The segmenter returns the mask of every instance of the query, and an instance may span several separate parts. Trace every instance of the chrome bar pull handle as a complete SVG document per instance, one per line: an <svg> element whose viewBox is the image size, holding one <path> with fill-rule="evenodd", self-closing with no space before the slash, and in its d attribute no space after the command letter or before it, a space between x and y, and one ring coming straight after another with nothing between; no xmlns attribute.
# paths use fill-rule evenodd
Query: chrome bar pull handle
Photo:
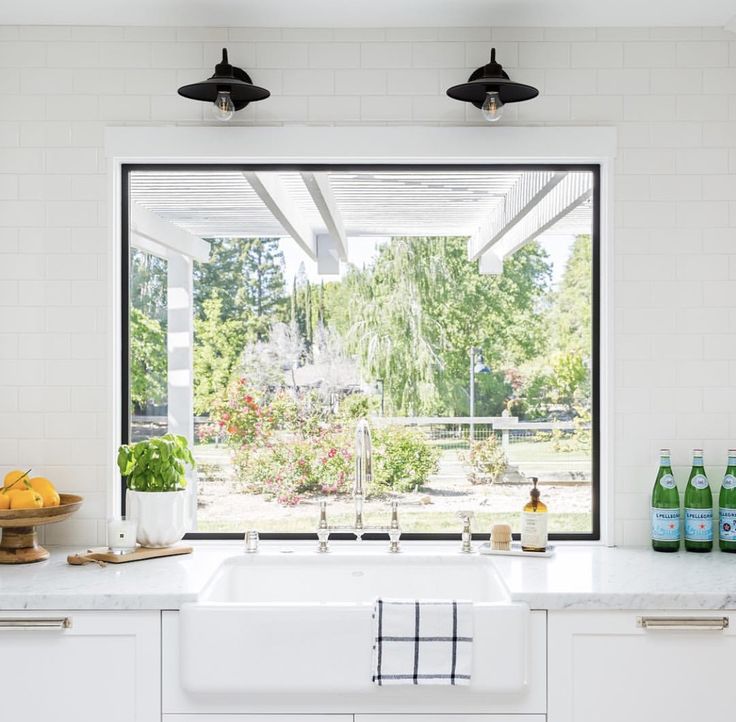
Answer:
<svg viewBox="0 0 736 722"><path fill-rule="evenodd" d="M57 618L0 618L0 631L30 631L57 630L61 631L72 627L72 617L59 617Z"/></svg>
<svg viewBox="0 0 736 722"><path fill-rule="evenodd" d="M729 627L729 617L666 617L642 616L637 618L637 626L647 630L663 630L676 631L680 630L697 631L723 631Z"/></svg>

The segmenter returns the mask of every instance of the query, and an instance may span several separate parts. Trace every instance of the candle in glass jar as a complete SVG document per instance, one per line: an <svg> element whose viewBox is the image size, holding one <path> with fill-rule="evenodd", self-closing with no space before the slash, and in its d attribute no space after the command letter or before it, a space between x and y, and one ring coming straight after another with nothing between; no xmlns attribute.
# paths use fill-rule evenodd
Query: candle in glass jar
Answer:
<svg viewBox="0 0 736 722"><path fill-rule="evenodd" d="M121 554L134 551L136 547L136 539L137 525L135 520L128 519L122 518L109 520L107 528L108 548L114 553Z"/></svg>

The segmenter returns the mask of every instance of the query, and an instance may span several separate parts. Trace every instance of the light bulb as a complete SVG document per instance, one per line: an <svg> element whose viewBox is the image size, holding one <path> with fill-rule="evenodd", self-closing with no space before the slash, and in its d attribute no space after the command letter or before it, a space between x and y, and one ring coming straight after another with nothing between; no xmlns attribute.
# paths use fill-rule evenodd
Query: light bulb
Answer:
<svg viewBox="0 0 736 722"><path fill-rule="evenodd" d="M481 108L482 115L488 122L497 122L502 117L504 105L501 100L498 92L493 91L486 93L486 97Z"/></svg>
<svg viewBox="0 0 736 722"><path fill-rule="evenodd" d="M214 102L214 113L216 118L221 121L227 121L231 119L235 111L235 108L229 91L219 91L216 99Z"/></svg>

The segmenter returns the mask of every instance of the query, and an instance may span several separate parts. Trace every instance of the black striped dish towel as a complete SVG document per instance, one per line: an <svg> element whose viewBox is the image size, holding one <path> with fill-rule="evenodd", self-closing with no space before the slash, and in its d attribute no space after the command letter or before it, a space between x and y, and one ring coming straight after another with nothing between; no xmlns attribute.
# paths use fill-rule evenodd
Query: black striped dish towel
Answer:
<svg viewBox="0 0 736 722"><path fill-rule="evenodd" d="M379 599L375 603L373 617L374 628L373 651L373 683L379 685L469 685L471 680L473 641L473 604L468 601L442 600L403 600Z"/></svg>

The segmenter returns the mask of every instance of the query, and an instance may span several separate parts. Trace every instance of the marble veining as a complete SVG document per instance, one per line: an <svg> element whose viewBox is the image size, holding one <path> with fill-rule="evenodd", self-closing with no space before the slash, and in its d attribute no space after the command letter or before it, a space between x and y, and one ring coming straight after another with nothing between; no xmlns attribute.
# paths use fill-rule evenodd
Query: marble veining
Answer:
<svg viewBox="0 0 736 722"><path fill-rule="evenodd" d="M709 554L658 554L643 548L612 549L599 546L560 546L553 558L494 557L487 562L495 566L513 601L525 602L533 609L560 610L568 609L705 610L736 609L736 556L717 552ZM0 610L87 609L179 609L183 603L195 601L204 585L225 558L243 553L241 543L195 543L195 551L192 555L118 565L73 567L66 564L66 556L80 549L53 548L49 561L31 565L0 567ZM260 554L280 554L287 550L297 554L311 554L314 546L304 543L262 542ZM406 553L429 551L451 554L457 553L456 545L431 545L405 542ZM377 548L369 541L360 545L348 542L334 544L334 553L349 554Z"/></svg>

